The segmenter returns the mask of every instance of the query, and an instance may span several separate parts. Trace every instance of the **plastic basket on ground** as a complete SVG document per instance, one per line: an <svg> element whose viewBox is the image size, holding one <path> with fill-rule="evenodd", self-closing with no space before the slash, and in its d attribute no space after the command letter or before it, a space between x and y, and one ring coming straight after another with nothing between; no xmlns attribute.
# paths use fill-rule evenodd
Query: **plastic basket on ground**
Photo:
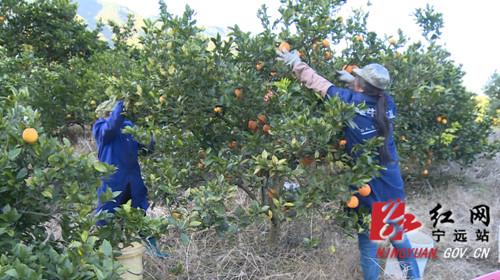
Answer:
<svg viewBox="0 0 500 280"><path fill-rule="evenodd" d="M434 246L434 241L431 236L425 234L417 230L406 233L407 236L411 244L412 249L418 250L423 249L432 249ZM391 258L387 258L384 275L391 279L403 279L403 274L401 269L397 258ZM420 274L421 279L424 279L424 272L425 268L428 258L421 257L416 258Z"/></svg>
<svg viewBox="0 0 500 280"><path fill-rule="evenodd" d="M130 246L125 248L121 250L122 254L121 256L117 257L117 259L124 267L127 271L122 275L121 275L123 279L128 280L139 280L143 279L144 268L143 265L143 257L146 249L143 245L137 242L133 242Z"/></svg>

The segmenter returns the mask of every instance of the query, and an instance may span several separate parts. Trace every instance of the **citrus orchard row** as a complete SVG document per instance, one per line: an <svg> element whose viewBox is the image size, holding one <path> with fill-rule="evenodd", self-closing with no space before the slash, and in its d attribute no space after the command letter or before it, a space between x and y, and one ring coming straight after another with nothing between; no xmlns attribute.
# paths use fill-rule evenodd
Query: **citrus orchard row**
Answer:
<svg viewBox="0 0 500 280"><path fill-rule="evenodd" d="M300 84L287 66L275 60L277 50L299 50L301 59L339 86L335 69L349 71L372 62L384 64L392 75L391 91L398 108L395 130L400 160L406 177L433 174L432 166L452 159L467 164L483 152L493 152L499 147L486 141L491 131L491 115L479 114L473 95L462 86L463 71L450 59L450 55L439 43L439 36L428 36L427 41L411 43L403 32L387 38L366 29L366 13L358 11L346 20L336 15L344 1L283 1L279 18L272 22L264 8L257 12L264 28L260 34L249 34L234 25L225 36L208 37L197 25L189 8L180 16L171 15L162 3L159 19L145 20L141 33L131 24L115 25L113 47L108 47L97 38L97 32L85 30L83 23L75 19L76 6L62 1L8 1L0 2L0 14L5 17L0 24L0 76L1 128L7 132L0 136L7 144L0 154L3 177L7 178L0 222L0 235L9 237L12 242L1 243L0 272L12 271L35 274L43 268L23 258L14 243L26 244L40 256L55 252L68 261L68 273L103 273L102 279L114 279L117 267L105 268L110 256L109 247L128 240L123 232L146 231L150 234L167 230L177 233L182 241L188 242L188 231L212 228L222 233L231 233L256 222L270 222L270 233L275 237L281 223L314 211L348 229L359 229L359 219L366 220L363 211L346 211L346 208L359 208L359 196L370 196L371 188L367 183L382 169L373 159L382 140L377 138L356 147L357 157L353 159L347 152L343 127L350 125L359 108L333 99L326 101ZM62 144L56 139L64 136L68 125L78 123L87 129L95 120L95 106L112 96L127 102L126 116L137 124L126 129L140 142L148 143L152 132L157 141L155 153L141 158L142 171L153 204L167 208L167 220L150 221L126 205L116 214L116 224L100 231L92 231L95 220L92 211L100 176L113 171L112 167L97 162L92 155L76 155L67 141ZM70 240L75 253L56 248L69 248L63 241L52 240L58 246L44 247L45 231L27 234L54 218L62 224L64 240ZM439 34L440 15L430 11L416 18L425 35ZM47 17L60 23L54 28L30 23L29 18L43 22ZM33 36L24 36L21 30L33 26L41 26L41 30L29 30ZM58 34L77 33L78 44ZM81 269L81 264L87 262L98 269ZM47 43L36 40L40 33L46 34ZM45 52L47 44L55 49L54 54ZM14 262L24 263L23 269L14 268ZM138 44L129 44L130 37L138 38Z"/></svg>

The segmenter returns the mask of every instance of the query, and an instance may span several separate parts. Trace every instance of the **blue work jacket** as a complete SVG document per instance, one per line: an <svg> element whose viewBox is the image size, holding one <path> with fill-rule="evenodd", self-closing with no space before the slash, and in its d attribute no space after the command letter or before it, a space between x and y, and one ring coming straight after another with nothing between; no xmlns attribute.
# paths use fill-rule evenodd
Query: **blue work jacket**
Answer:
<svg viewBox="0 0 500 280"><path fill-rule="evenodd" d="M390 127L388 143L388 150L393 162L383 165L385 169L381 171L381 176L372 178L369 183L373 192L367 197L358 196L361 204L371 209L373 202L381 202L400 199L401 201L405 201L404 185L400 171L396 146L394 142L393 131L393 121L396 117L396 107L392 98L386 93L387 109L387 116L390 122ZM365 108L357 110L356 115L353 120L358 127L345 126L345 135L347 142L347 150L350 154L354 145L362 143L368 139L378 136L375 117L378 97L371 96L348 89L332 86L328 88L326 98L338 97L344 102L355 105L366 104Z"/></svg>
<svg viewBox="0 0 500 280"><path fill-rule="evenodd" d="M98 153L98 159L102 162L115 166L118 170L107 178L102 178L103 185L98 189L98 198L109 186L113 192L119 191L123 193L114 200L103 205L99 202L97 211L104 209L111 211L116 207L130 199L132 200L132 206L146 210L148 208L147 191L141 176L141 172L138 160L138 155L140 150L143 146L134 140L133 136L122 132L122 129L128 126L134 126L133 122L127 119L122 115L123 109L123 101L118 101L115 106L109 117L105 118L99 118L95 123L93 127L93 135L96 141ZM150 144L150 150L154 145L154 139Z"/></svg>

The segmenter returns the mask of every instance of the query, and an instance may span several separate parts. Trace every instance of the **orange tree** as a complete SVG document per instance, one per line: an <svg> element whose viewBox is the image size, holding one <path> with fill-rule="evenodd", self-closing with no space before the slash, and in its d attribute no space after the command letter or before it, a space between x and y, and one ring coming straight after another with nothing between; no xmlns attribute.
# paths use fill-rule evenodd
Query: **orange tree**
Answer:
<svg viewBox="0 0 500 280"><path fill-rule="evenodd" d="M359 147L360 155L357 159L350 158L344 149L343 127L351 124L356 109L335 99L325 102L312 92L304 89L296 79L292 78L288 68L274 60L276 47L287 35L285 31L280 35L274 33L264 8L258 12L266 30L255 36L233 27L227 38L207 38L192 18L193 11L188 8L182 16L172 16L163 5L160 17L157 21L146 20L140 48L136 50L130 45L130 52L140 52L140 57L134 61L140 65L131 69L129 74L114 77L105 94L127 99L127 113L138 125L127 130L139 140L148 138L151 131L156 135L157 143L155 154L143 160L143 171L153 199L170 207L172 226L182 229L212 227L220 231L233 231L256 220L264 218L271 219L275 230L281 221L295 212L301 213L328 204L323 214L346 218L344 210L347 201L357 190L349 188L363 185L376 175L380 167L372 159L375 147L380 144L380 138ZM336 12L338 2L322 3L311 1L301 16L319 17ZM320 51L310 50L309 56L326 69L332 62ZM283 190L285 180L300 184L299 191L292 194ZM317 36L317 30L311 28L305 31L309 37ZM352 228L358 224L355 218L345 220ZM241 194L247 198L243 202L235 197Z"/></svg>
<svg viewBox="0 0 500 280"><path fill-rule="evenodd" d="M500 75L499 73L495 71L491 76L489 80L485 86L484 87L484 92L489 98L489 106L491 113L495 118L494 120L496 125L498 125L498 120L500 117Z"/></svg>
<svg viewBox="0 0 500 280"><path fill-rule="evenodd" d="M40 121L40 113L25 104L30 100L28 91L24 88L18 91L13 89L7 97L0 98L0 123L2 147L0 151L0 174L3 179L0 185L1 200L0 207L0 279L50 279L54 278L75 279L121 279L122 268L114 258L118 253L116 249L120 243L126 246L131 242L141 240L140 234L147 236L156 235L167 224L159 219L145 218L141 210L131 208L129 204L119 209L116 215L102 214L97 216L93 213L96 202L96 190L100 183L100 177L112 173L114 168L99 162L93 154L77 155L68 140L60 141L47 135ZM94 225L97 219L112 219L106 227L96 228ZM113 194L109 191L103 196L103 200L111 199Z"/></svg>
<svg viewBox="0 0 500 280"><path fill-rule="evenodd" d="M339 211L352 193L348 186L360 186L375 174L378 168L371 160L370 154L375 143L367 143L362 157L355 160L348 157L339 144L342 138L342 127L348 124L356 109L335 100L324 102L297 82L287 68L275 61L275 50L281 41L286 41L301 52L303 59L335 83L334 70L347 65L364 65L371 62L384 63L393 75L391 88L399 109L399 117L395 125L399 149L403 165L427 177L429 166L435 161L456 160L469 164L479 153L494 151L498 146L486 143L491 130L491 119L488 115L480 120L473 95L462 86L463 71L450 59L450 55L438 42L442 22L440 14L427 7L416 11L417 22L422 28L426 42L409 43L402 31L397 37L384 38L366 29L367 14L357 10L349 19L336 16L343 1L284 1L280 9L281 17L272 23L263 7L258 14L265 30L256 35L244 32L234 25L227 37L207 38L196 25L189 8L179 17L169 14L163 4L160 18L156 21L145 21L138 62L145 79L131 80L119 76L106 93L129 99L129 112L141 126L130 131L140 138L148 136L148 131L154 131L159 140L157 155L144 160L146 177L155 197L172 206L184 220L175 223L196 226L216 226L220 229L232 229L238 221L244 223L264 213L275 221L284 218L283 212L293 206L301 210L327 202L338 201L334 208ZM285 180L299 182L302 187L297 201L285 207L282 186ZM233 198L239 188L252 202L249 209L235 204ZM188 207L188 201L194 202L196 206Z"/></svg>
<svg viewBox="0 0 500 280"><path fill-rule="evenodd" d="M26 89L12 91L7 98L0 98L0 123L2 148L0 150L0 172L3 179L0 185L1 200L0 209L0 274L2 279L41 279L59 277L70 279L119 279L118 266L113 259L113 251L109 241L101 239L90 231L95 221L92 214L95 193L95 189L99 184L99 176L111 170L109 166L100 165L92 155L76 155L68 141L60 142L53 138L48 137L40 123L40 114L24 104L30 99ZM57 232L59 228L61 237L55 238L52 232Z"/></svg>
<svg viewBox="0 0 500 280"><path fill-rule="evenodd" d="M440 16L428 8L417 13L418 22L423 26L427 42L410 44L401 31L396 39L387 40L366 29L367 15L359 10L346 20L336 15L344 1L319 1L283 1L278 20L271 22L264 7L258 13L265 31L255 35L244 32L237 26L231 27L228 36L208 38L197 25L189 8L180 16L170 15L162 3L159 19L145 21L139 45L127 45L127 39L135 32L129 23L123 26L114 25L115 49L103 50L88 57L74 57L61 64L47 64L29 46L19 57L11 57L5 48L1 49L0 71L7 74L0 81L1 96L7 96L6 90L13 86L27 86L34 92L58 101L51 107L50 100L42 106L31 96L27 97L35 108L39 108L43 119L50 118L48 132L55 133L56 128L68 120L60 120L61 115L88 123L93 121L93 108L99 102L111 96L127 99L127 114L138 126L126 129L140 141L147 142L152 131L157 137L157 148L154 154L142 159L144 176L154 202L167 205L170 212L169 225L183 232L190 229L213 227L220 231L234 231L259 219L271 219L275 234L281 221L297 214L319 210L325 216L334 216L348 227L357 227L358 216L351 217L344 211L345 203L357 189L376 175L379 168L373 160L375 147L381 143L379 138L357 147L361 155L354 160L344 151L343 126L350 125L356 109L335 99L326 102L297 82L287 67L275 61L275 50L283 40L301 52L303 60L335 83L334 70L375 62L382 63L388 67L393 77L392 91L399 109L399 116L396 125L402 162L419 162L418 172L437 160L457 159L468 163L476 154L495 148L485 142L491 128L488 115L479 122L472 97L461 85L462 71L450 60L448 52L438 44ZM294 182L300 185L299 191L284 191L284 182ZM117 240L110 231L101 234Z"/></svg>
<svg viewBox="0 0 500 280"><path fill-rule="evenodd" d="M98 39L99 28L93 31L87 30L87 25L76 17L77 5L66 0L62 1L12 1L8 0L0 2L0 94L7 94L11 87L18 88L27 87L30 92L31 105L41 112L41 121L49 134L60 134L60 129L69 123L83 123L90 118L91 100L84 103L81 97L88 96L89 84L93 87L99 83L98 72L94 70L95 59L101 58L97 54L107 49L107 43Z"/></svg>

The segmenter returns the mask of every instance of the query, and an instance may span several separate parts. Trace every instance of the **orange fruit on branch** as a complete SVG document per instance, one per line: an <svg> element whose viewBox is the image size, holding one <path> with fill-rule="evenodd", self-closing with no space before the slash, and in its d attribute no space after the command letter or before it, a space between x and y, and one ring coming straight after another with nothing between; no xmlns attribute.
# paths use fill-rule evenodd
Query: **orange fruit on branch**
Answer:
<svg viewBox="0 0 500 280"><path fill-rule="evenodd" d="M309 166L316 160L312 157L310 156L306 156L304 157L300 160L300 163L305 166Z"/></svg>
<svg viewBox="0 0 500 280"><path fill-rule="evenodd" d="M261 71L262 70L264 66L264 62L260 61L256 63L255 67L257 71Z"/></svg>
<svg viewBox="0 0 500 280"><path fill-rule="evenodd" d="M324 56L324 59L326 60L330 60L334 57L333 56L332 52L328 51L326 51L323 56Z"/></svg>
<svg viewBox="0 0 500 280"><path fill-rule="evenodd" d="M23 131L22 136L23 140L27 143L29 144L33 144L37 142L38 138L38 132L33 128L27 128Z"/></svg>
<svg viewBox="0 0 500 280"><path fill-rule="evenodd" d="M355 41L362 42L364 39L363 35L359 34L360 35L355 35L354 38Z"/></svg>
<svg viewBox="0 0 500 280"><path fill-rule="evenodd" d="M220 106L215 106L213 109L214 113L219 114L223 112L223 108Z"/></svg>
<svg viewBox="0 0 500 280"><path fill-rule="evenodd" d="M242 88L235 88L234 90L234 94L237 99L241 99L243 96L243 92Z"/></svg>
<svg viewBox="0 0 500 280"><path fill-rule="evenodd" d="M267 135L270 133L271 128L269 124L265 124L263 127L263 133Z"/></svg>
<svg viewBox="0 0 500 280"><path fill-rule="evenodd" d="M343 147L347 144L347 140L345 139L341 139L339 142L339 146Z"/></svg>
<svg viewBox="0 0 500 280"><path fill-rule="evenodd" d="M265 115L263 114L259 114L257 118L261 124L265 124L267 119Z"/></svg>
<svg viewBox="0 0 500 280"><path fill-rule="evenodd" d="M284 41L282 42L281 42L278 48L281 52L286 52L284 51L289 52L291 49L291 47L289 43L285 41Z"/></svg>
<svg viewBox="0 0 500 280"><path fill-rule="evenodd" d="M330 42L329 40L325 38L325 39L322 40L322 44L324 48L328 48L330 46Z"/></svg>
<svg viewBox="0 0 500 280"><path fill-rule="evenodd" d="M347 202L347 207L353 209L351 208L355 208L359 206L359 199L355 196L353 195Z"/></svg>
<svg viewBox="0 0 500 280"><path fill-rule="evenodd" d="M343 67L343 71L344 70L349 73L352 73L353 71L353 69L360 68L357 65L353 64L351 65L346 65Z"/></svg>
<svg viewBox="0 0 500 280"><path fill-rule="evenodd" d="M366 184L362 186L358 189L358 193L362 196L365 197L370 195L371 191L371 188L369 184Z"/></svg>
<svg viewBox="0 0 500 280"><path fill-rule="evenodd" d="M429 173L428 169L424 169L421 174L422 176L426 177L430 174Z"/></svg>
<svg viewBox="0 0 500 280"><path fill-rule="evenodd" d="M257 130L258 126L257 122L254 120L249 120L247 126L251 131L255 132Z"/></svg>

